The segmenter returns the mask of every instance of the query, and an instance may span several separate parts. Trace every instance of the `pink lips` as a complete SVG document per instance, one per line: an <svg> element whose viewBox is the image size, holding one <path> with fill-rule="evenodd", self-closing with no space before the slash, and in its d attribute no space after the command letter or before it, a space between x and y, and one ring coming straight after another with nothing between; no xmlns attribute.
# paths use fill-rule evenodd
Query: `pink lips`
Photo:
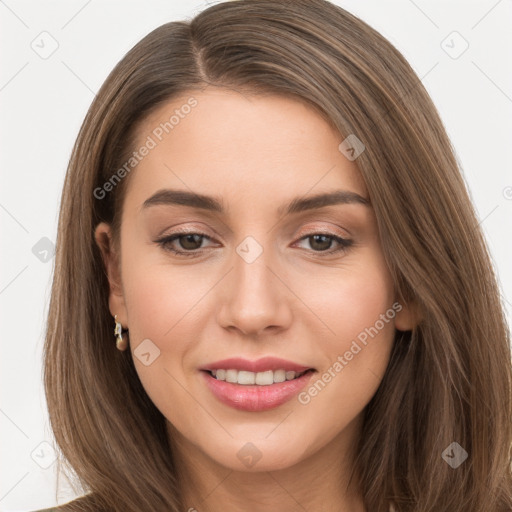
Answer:
<svg viewBox="0 0 512 512"><path fill-rule="evenodd" d="M206 384L215 397L223 403L239 410L255 412L272 409L288 401L300 392L308 383L314 371L309 371L295 379L265 386L257 385L244 385L218 380L210 374L210 370L225 369L232 369L249 371L257 373L262 371L283 369L287 371L303 372L312 368L300 365L282 359L267 357L256 361L234 358L218 361L201 368Z"/></svg>
<svg viewBox="0 0 512 512"><path fill-rule="evenodd" d="M276 370L283 369L286 371L294 371L298 373L312 368L296 364L290 361L273 357L265 357L255 361L251 361L240 358L230 358L211 363L200 369L204 370L229 369L234 369L255 372L255 373L270 370Z"/></svg>

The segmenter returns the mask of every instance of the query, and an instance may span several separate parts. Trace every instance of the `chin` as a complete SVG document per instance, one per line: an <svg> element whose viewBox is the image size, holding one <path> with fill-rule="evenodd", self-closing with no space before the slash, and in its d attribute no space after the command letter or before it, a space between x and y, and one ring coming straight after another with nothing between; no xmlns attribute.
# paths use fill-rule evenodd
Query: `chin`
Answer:
<svg viewBox="0 0 512 512"><path fill-rule="evenodd" d="M241 472L254 472L275 471L285 469L293 466L298 463L307 456L304 452L304 441L296 444L277 438L272 442L268 440L258 439L249 440L251 436L247 436L245 440L230 439L228 442L216 443L206 448L204 452L218 464L234 471Z"/></svg>

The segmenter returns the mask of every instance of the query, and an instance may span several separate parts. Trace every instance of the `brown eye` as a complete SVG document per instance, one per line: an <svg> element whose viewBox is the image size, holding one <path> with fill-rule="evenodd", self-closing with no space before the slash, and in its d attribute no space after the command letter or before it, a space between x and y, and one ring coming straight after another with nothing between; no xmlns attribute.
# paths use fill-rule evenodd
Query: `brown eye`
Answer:
<svg viewBox="0 0 512 512"><path fill-rule="evenodd" d="M333 234L319 233L314 233L301 238L300 241L307 241L313 252L330 254L344 251L353 244L352 240L342 238ZM332 249L333 243L337 244L339 246Z"/></svg>
<svg viewBox="0 0 512 512"><path fill-rule="evenodd" d="M201 248L202 239L203 239L202 235L196 234L188 234L186 235L181 235L175 238L180 241L178 242L182 249L189 250L193 250Z"/></svg>
<svg viewBox="0 0 512 512"><path fill-rule="evenodd" d="M315 250L323 251L330 249L333 241L332 237L325 235L314 235L307 237L310 242L310 246Z"/></svg>
<svg viewBox="0 0 512 512"><path fill-rule="evenodd" d="M175 233L171 235L163 237L155 241L160 246L165 250L178 255L190 256L194 256L201 253L202 245L203 240L210 240L210 237L201 233L193 233Z"/></svg>

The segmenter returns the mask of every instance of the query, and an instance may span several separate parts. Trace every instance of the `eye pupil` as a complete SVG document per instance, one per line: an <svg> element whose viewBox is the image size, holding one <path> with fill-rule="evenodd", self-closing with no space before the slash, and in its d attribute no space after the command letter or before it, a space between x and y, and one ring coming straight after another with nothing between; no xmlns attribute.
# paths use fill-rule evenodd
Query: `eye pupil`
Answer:
<svg viewBox="0 0 512 512"><path fill-rule="evenodd" d="M186 234L188 235L184 235L180 236L179 241L180 239L180 244L184 249L193 250L198 248L201 246L202 236L203 235L193 234ZM189 246L189 241L191 244L191 246Z"/></svg>
<svg viewBox="0 0 512 512"><path fill-rule="evenodd" d="M313 249L322 250L326 250L330 248L332 240L330 236L326 235L319 234L317 235L313 235L308 238L310 238L310 242L312 241L314 242L310 244ZM320 241L320 245L315 248L315 244Z"/></svg>

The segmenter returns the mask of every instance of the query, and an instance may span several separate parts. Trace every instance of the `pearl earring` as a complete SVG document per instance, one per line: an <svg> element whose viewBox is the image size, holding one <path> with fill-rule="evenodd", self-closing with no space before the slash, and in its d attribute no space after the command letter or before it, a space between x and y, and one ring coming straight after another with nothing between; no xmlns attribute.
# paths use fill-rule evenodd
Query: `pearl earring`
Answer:
<svg viewBox="0 0 512 512"><path fill-rule="evenodd" d="M115 315L115 328L114 332L116 339L116 346L118 350L123 351L127 349L128 343L127 339L123 339L123 333L127 333L127 330L123 330L122 327L121 323L117 321L117 315Z"/></svg>

